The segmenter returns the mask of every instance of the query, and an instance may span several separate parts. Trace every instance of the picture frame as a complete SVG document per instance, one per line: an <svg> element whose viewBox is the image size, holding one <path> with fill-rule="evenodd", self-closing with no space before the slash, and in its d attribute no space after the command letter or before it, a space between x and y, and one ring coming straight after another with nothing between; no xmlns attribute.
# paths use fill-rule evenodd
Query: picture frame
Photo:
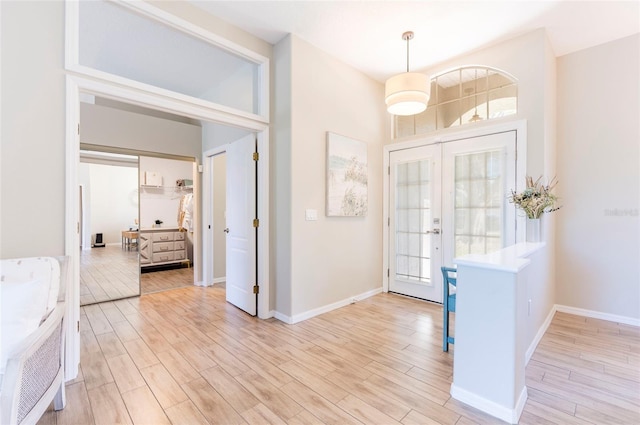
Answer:
<svg viewBox="0 0 640 425"><path fill-rule="evenodd" d="M368 174L367 143L327 131L326 142L326 216L331 217L366 217L368 210Z"/></svg>

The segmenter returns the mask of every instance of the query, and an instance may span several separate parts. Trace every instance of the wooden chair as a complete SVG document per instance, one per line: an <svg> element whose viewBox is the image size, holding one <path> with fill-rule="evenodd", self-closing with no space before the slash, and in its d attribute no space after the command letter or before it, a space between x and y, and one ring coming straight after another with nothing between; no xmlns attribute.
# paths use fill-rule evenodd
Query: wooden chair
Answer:
<svg viewBox="0 0 640 425"><path fill-rule="evenodd" d="M457 269L443 266L441 268L443 275L443 351L448 352L448 344L454 344L454 338L449 335L449 312L455 312L456 304L456 295L455 291L456 285L456 270ZM454 290L452 294L452 289Z"/></svg>

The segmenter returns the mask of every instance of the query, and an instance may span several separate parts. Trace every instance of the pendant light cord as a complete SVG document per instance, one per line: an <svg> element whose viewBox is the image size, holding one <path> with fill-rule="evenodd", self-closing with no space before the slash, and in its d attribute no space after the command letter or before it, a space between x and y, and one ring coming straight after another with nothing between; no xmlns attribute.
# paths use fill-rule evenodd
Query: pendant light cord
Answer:
<svg viewBox="0 0 640 425"><path fill-rule="evenodd" d="M412 38L413 38L414 34L412 31L408 31L402 34L403 41L404 40L406 40L407 44L407 61L406 72L409 72L409 43Z"/></svg>
<svg viewBox="0 0 640 425"><path fill-rule="evenodd" d="M409 47L410 37L408 37L406 38L407 42L407 61L406 72L409 72Z"/></svg>

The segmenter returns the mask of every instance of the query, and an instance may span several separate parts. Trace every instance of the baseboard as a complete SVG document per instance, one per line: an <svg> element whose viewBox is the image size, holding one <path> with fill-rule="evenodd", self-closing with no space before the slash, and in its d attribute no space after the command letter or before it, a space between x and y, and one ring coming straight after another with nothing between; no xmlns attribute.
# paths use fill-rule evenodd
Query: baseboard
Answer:
<svg viewBox="0 0 640 425"><path fill-rule="evenodd" d="M640 319L631 317L617 315L579 308L555 304L555 311L587 317L608 321L629 325L636 326L640 327Z"/></svg>
<svg viewBox="0 0 640 425"><path fill-rule="evenodd" d="M209 287L213 286L217 283L221 283L226 282L226 277L222 277L220 278L214 278L212 282L211 283L203 281L198 281L194 282L195 287L196 286L205 287Z"/></svg>
<svg viewBox="0 0 640 425"><path fill-rule="evenodd" d="M273 317L287 324L293 324L292 318L289 316L288 316L276 311L273 311Z"/></svg>
<svg viewBox="0 0 640 425"><path fill-rule="evenodd" d="M288 324L294 324L311 318L331 311L345 306L365 299L378 294L382 292L382 287L380 287L346 299L324 306L293 316L288 316L274 311L274 317Z"/></svg>
<svg viewBox="0 0 640 425"><path fill-rule="evenodd" d="M525 405L528 396L526 386L524 386L514 408L509 408L482 397L476 394L458 387L452 383L450 393L453 398L488 414L511 424L517 424Z"/></svg>
<svg viewBox="0 0 640 425"><path fill-rule="evenodd" d="M528 364L538 345L540 341L543 337L547 330L553 318L556 311L556 304L550 310L548 315L543 323L540 327L538 331L526 352L525 356L525 365Z"/></svg>

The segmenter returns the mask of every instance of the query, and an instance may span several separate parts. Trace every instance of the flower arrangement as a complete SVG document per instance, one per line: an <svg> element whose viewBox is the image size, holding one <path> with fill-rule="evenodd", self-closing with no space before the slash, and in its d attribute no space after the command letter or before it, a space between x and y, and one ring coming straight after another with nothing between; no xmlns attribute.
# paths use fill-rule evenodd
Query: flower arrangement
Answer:
<svg viewBox="0 0 640 425"><path fill-rule="evenodd" d="M561 206L556 206L559 198L551 192L557 183L555 176L546 186L541 182L542 176L534 182L532 177L526 176L526 187L523 192L517 193L512 190L509 199L510 202L515 204L516 207L524 211L529 219L539 219L543 213L547 213L558 210Z"/></svg>

